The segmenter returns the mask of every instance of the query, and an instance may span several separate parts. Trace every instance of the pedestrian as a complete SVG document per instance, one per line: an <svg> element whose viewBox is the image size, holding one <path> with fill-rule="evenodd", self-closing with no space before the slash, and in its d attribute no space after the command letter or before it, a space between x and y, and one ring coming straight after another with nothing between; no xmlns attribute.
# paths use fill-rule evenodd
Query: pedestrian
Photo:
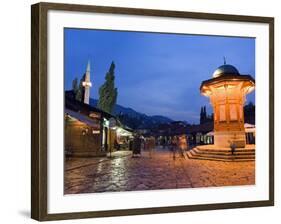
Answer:
<svg viewBox="0 0 281 224"><path fill-rule="evenodd" d="M186 137L185 135L181 135L180 137L179 135L179 139L178 141L179 147L178 147L180 151L182 157L185 157L185 152L187 149L187 144Z"/></svg>
<svg viewBox="0 0 281 224"><path fill-rule="evenodd" d="M134 137L133 142L133 152L132 157L140 157L141 153L141 148L142 142L141 138L137 133Z"/></svg>
<svg viewBox="0 0 281 224"><path fill-rule="evenodd" d="M236 145L233 141L230 145L231 150L231 154L234 155L236 147Z"/></svg>
<svg viewBox="0 0 281 224"><path fill-rule="evenodd" d="M186 136L186 150L189 150L190 146L190 142L188 141L190 141L188 136Z"/></svg>
<svg viewBox="0 0 281 224"><path fill-rule="evenodd" d="M148 138L149 145L148 143L149 147L148 145L149 152L149 156L151 159L153 155L153 151L155 147L155 138L151 136L151 137Z"/></svg>
<svg viewBox="0 0 281 224"><path fill-rule="evenodd" d="M173 158L175 161L176 157L176 152L178 144L178 141L177 136L174 136L172 140L172 148Z"/></svg>
<svg viewBox="0 0 281 224"><path fill-rule="evenodd" d="M166 141L165 137L163 137L162 142L162 148L164 149L166 146Z"/></svg>

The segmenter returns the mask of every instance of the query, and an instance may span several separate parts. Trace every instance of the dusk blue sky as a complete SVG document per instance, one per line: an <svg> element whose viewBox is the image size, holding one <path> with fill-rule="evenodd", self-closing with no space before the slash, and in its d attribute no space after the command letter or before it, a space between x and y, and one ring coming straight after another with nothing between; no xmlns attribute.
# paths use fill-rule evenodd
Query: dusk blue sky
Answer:
<svg viewBox="0 0 281 224"><path fill-rule="evenodd" d="M104 83L105 75L109 68L112 61L115 61L115 84L118 89L117 103L148 115L163 115L175 120L183 120L192 123L199 123L200 107L206 105L208 114L213 112L208 99L200 94L199 88L202 81L211 78L216 68L223 64L223 59L225 55L227 64L232 64L239 70L240 74L249 74L255 78L255 38L247 38L193 35L166 34L137 32L107 31L99 30L73 29L67 28L64 32L65 36L65 89L71 89L72 80L76 77L80 78L85 72L88 60L91 62L91 79L92 83L91 94L92 98L98 99L98 89ZM255 92L247 96L247 101L255 102Z"/></svg>

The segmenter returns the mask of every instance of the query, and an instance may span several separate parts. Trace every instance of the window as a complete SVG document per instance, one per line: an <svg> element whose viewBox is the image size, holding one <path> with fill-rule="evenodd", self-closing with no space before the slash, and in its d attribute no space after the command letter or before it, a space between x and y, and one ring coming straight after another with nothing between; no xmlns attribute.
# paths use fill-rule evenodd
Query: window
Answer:
<svg viewBox="0 0 281 224"><path fill-rule="evenodd" d="M230 108L230 120L234 121L237 120L238 120L237 112L236 105L235 104L231 104L229 108Z"/></svg>
<svg viewBox="0 0 281 224"><path fill-rule="evenodd" d="M220 121L226 121L225 109L225 105L220 105L219 109L220 107Z"/></svg>

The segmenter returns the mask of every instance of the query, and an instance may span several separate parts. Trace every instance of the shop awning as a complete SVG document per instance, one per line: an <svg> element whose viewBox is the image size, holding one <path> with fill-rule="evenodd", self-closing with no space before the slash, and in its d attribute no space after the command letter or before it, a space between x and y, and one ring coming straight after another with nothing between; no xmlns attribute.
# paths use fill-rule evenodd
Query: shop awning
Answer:
<svg viewBox="0 0 281 224"><path fill-rule="evenodd" d="M132 132L130 132L125 129L118 127L117 130L117 134L121 136L132 136Z"/></svg>
<svg viewBox="0 0 281 224"><path fill-rule="evenodd" d="M92 127L99 130L100 126L98 119L96 122L95 120L90 118L85 115L81 114L82 113L77 112L67 109L65 109L65 113L74 118L87 125Z"/></svg>

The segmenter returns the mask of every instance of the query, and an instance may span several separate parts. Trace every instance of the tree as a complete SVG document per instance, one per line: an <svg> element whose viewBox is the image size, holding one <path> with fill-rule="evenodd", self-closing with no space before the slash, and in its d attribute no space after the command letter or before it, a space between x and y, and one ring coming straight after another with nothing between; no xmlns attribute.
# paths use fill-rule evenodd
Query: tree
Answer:
<svg viewBox="0 0 281 224"><path fill-rule="evenodd" d="M72 88L73 92L75 95L75 97L78 91L78 81L77 76L72 82Z"/></svg>
<svg viewBox="0 0 281 224"><path fill-rule="evenodd" d="M116 87L115 89L115 85L114 83L115 77L114 73L115 65L113 61L110 66L109 71L106 73L105 80L104 84L99 88L99 95L98 108L99 108L106 112L111 113L116 103L118 92Z"/></svg>
<svg viewBox="0 0 281 224"><path fill-rule="evenodd" d="M84 97L84 89L83 82L85 79L85 73L80 80L79 85L77 89L77 90L76 94L74 91L75 95L75 99L78 101L82 102Z"/></svg>

